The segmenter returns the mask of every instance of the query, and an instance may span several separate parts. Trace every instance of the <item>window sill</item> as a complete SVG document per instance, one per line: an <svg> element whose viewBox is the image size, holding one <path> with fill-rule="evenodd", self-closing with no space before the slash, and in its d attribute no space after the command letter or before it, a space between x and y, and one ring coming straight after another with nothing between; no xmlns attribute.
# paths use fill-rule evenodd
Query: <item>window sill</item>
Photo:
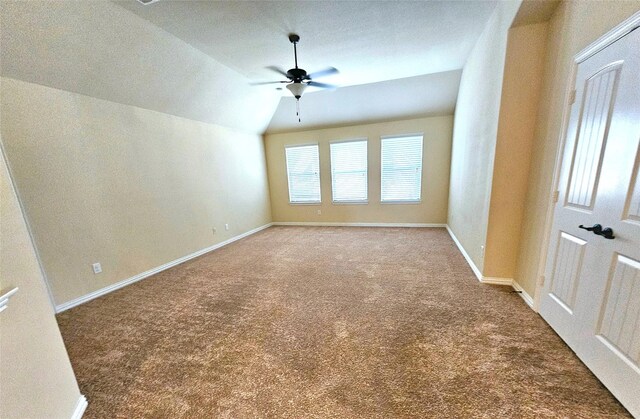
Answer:
<svg viewBox="0 0 640 419"><path fill-rule="evenodd" d="M306 206L317 206L321 205L321 202L319 201L317 202L289 202L289 205L299 206L297 205Z"/></svg>
<svg viewBox="0 0 640 419"><path fill-rule="evenodd" d="M398 200L382 201L379 203L384 204L393 204L391 205L400 204L419 204L423 201L420 199L416 200Z"/></svg>
<svg viewBox="0 0 640 419"><path fill-rule="evenodd" d="M363 201L332 201L332 204L335 205L366 205L370 202L367 200Z"/></svg>

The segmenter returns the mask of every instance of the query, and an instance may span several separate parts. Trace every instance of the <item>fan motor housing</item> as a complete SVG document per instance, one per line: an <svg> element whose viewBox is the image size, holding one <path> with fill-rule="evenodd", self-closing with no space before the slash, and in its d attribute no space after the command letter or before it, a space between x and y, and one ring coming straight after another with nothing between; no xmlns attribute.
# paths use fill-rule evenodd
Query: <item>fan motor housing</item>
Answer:
<svg viewBox="0 0 640 419"><path fill-rule="evenodd" d="M287 71L287 76L295 82L300 82L306 79L307 77L307 72L304 70L300 68L294 68Z"/></svg>

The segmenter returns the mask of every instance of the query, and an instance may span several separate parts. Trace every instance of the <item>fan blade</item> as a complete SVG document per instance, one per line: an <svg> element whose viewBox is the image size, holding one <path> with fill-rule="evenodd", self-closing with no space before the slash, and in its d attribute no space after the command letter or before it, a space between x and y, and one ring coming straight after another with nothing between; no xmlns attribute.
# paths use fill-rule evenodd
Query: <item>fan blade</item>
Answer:
<svg viewBox="0 0 640 419"><path fill-rule="evenodd" d="M290 81L271 81L267 82L253 82L249 84L254 86L259 85L278 84L281 83L290 83Z"/></svg>
<svg viewBox="0 0 640 419"><path fill-rule="evenodd" d="M332 67L331 67L326 68L326 69L315 72L312 73L307 76L308 79L313 79L327 76L339 73L339 72L336 68Z"/></svg>
<svg viewBox="0 0 640 419"><path fill-rule="evenodd" d="M278 73L288 78L289 78L287 72L276 66L268 66L264 68L266 68Z"/></svg>
<svg viewBox="0 0 640 419"><path fill-rule="evenodd" d="M312 81L310 81L306 83L307 85L317 87L319 88L332 89L338 88L340 86L323 83L316 82Z"/></svg>

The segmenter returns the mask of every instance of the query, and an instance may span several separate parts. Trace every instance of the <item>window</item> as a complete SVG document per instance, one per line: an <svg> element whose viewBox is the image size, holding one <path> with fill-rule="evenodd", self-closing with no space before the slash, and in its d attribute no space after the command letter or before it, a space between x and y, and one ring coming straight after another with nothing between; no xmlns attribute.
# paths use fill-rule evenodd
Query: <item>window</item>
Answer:
<svg viewBox="0 0 640 419"><path fill-rule="evenodd" d="M381 202L404 202L419 201L421 197L422 159L423 138L422 134L413 136L391 137L382 138L381 143Z"/></svg>
<svg viewBox="0 0 640 419"><path fill-rule="evenodd" d="M333 202L367 202L367 140L357 140L359 141L338 142L330 144L332 187Z"/></svg>
<svg viewBox="0 0 640 419"><path fill-rule="evenodd" d="M290 204L291 203L320 203L321 199L319 169L319 157L318 144L313 145L293 146L285 148Z"/></svg>

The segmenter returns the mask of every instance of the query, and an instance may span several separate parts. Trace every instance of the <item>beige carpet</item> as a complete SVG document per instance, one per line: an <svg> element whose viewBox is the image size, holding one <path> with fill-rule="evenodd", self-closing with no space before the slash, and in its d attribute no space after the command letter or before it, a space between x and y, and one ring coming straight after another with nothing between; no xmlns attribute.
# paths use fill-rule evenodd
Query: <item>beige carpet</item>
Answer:
<svg viewBox="0 0 640 419"><path fill-rule="evenodd" d="M510 288L480 284L444 229L274 227L57 316L82 391L90 401L85 418L374 418L557 417L586 418L625 417L627 413L550 328Z"/></svg>

